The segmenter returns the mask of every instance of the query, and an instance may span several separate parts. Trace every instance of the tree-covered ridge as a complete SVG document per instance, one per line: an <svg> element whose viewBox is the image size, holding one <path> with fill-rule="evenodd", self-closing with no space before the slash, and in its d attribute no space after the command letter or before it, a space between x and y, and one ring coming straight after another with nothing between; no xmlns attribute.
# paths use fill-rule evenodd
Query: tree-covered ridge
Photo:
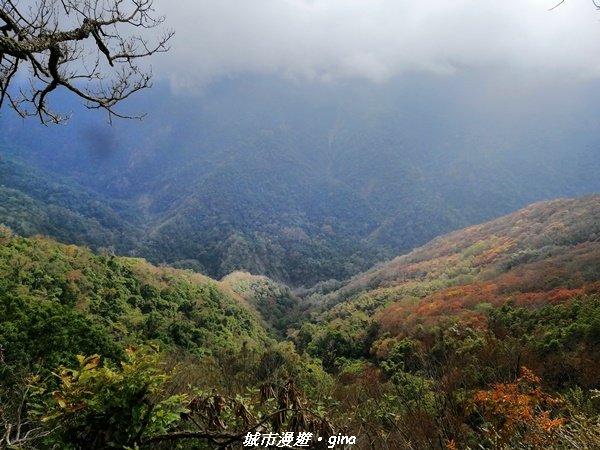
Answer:
<svg viewBox="0 0 600 450"><path fill-rule="evenodd" d="M64 243L89 246L93 248L114 247L120 254L128 251L138 239L141 231L139 220L131 206L122 202L108 200L102 196L87 189L73 180L48 172L41 172L13 157L0 155L0 221L22 236L41 234L49 236Z"/></svg>
<svg viewBox="0 0 600 450"><path fill-rule="evenodd" d="M429 327L449 317L485 326L487 310L509 303L514 306L535 307L549 303L561 303L579 295L594 294L599 291L600 273L600 196L590 196L577 199L538 203L510 215L488 223L467 228L435 239L428 244L354 278L341 286L318 286L307 294L306 299L313 309L313 317L322 323L337 323L338 328L348 330L375 327L379 334L407 335L424 326Z"/></svg>
<svg viewBox="0 0 600 450"><path fill-rule="evenodd" d="M586 252L585 247L595 245L600 235L600 196L595 195L580 198L550 201L534 204L517 212L481 225L476 225L435 238L427 244L389 262L378 266L349 280L327 295L327 301L331 304L357 295L362 292L385 291L414 291L418 295L454 285L486 280L502 275L526 263L536 263L555 256L559 257L565 252L588 254L593 259L595 254L592 247ZM579 252L574 248L579 244L585 248ZM593 272L593 265L583 269ZM587 277L592 279L596 276L592 273ZM544 267L532 267L536 271Z"/></svg>
<svg viewBox="0 0 600 450"><path fill-rule="evenodd" d="M190 183L177 193L167 180L168 188L162 189L151 200L155 212L153 225L135 251L151 260L164 261L207 273L219 279L234 271L246 271L263 275L296 286L310 286L320 280L334 278L344 279L369 267L389 253L365 240L366 235L377 227L379 216L363 198L343 183L317 174L311 166L297 156L286 154L279 141L269 136L238 144L219 159L208 163L216 167L206 173L196 171L193 167L175 172L179 184L183 178ZM190 195L179 196L188 190Z"/></svg>
<svg viewBox="0 0 600 450"><path fill-rule="evenodd" d="M227 282L218 282L195 272L151 265L141 259L118 257L108 253L94 253L85 248L60 244L42 237L24 238L0 225L0 447L93 449L142 447L165 448L174 440L192 443L181 448L210 449L228 442L239 445L245 433L254 429L292 430L332 432L331 423L321 408L332 383L318 361L297 354L290 343L276 343L250 303L234 291ZM283 299L290 292L263 278L258 284L279 289Z"/></svg>
<svg viewBox="0 0 600 450"><path fill-rule="evenodd" d="M314 312L303 325L289 331L299 350L320 358L327 371L337 374L336 397L358 417L371 417L366 428L374 435L375 448L491 448L495 449L522 448L592 448L599 443L599 404L594 392L598 387L600 323L600 196L539 203L492 222L454 232L338 286L321 285L306 297ZM354 427L366 423L357 418ZM523 405L537 405L528 411ZM508 400L511 407L502 406Z"/></svg>
<svg viewBox="0 0 600 450"><path fill-rule="evenodd" d="M289 287L274 281L265 276L253 275L246 272L233 272L221 280L223 284L230 287L234 292L238 294L257 310L268 325L283 335L291 324L299 320L299 298L293 294Z"/></svg>
<svg viewBox="0 0 600 450"><path fill-rule="evenodd" d="M168 448L174 441L183 449L241 448L244 435L259 429L266 433L307 432L326 438L339 433L357 436L357 449L489 449L596 448L600 443L599 373L600 293L598 230L599 196L541 203L492 222L447 235L348 282L324 282L309 291L295 293L268 278L237 272L218 282L190 271L150 265L141 259L125 258L56 243L45 238L21 238L4 227L0 233L0 370L0 423L9 439L19 440L12 427L20 422L23 432L36 429L25 448L58 446L64 448ZM266 323L276 331L271 338Z"/></svg>
<svg viewBox="0 0 600 450"><path fill-rule="evenodd" d="M67 362L77 353L98 353L114 356L120 353L116 349L131 344L155 342L167 348L182 348L200 356L238 350L243 346L260 349L270 340L256 315L236 297L221 289L216 282L200 275L175 269L155 267L141 260L94 253L82 247L67 246L42 238L20 238L3 227L0 239L0 274L2 310L0 317L0 333L5 361L9 364L28 365L40 363L49 368Z"/></svg>
<svg viewBox="0 0 600 450"><path fill-rule="evenodd" d="M260 274L296 287L334 278L341 281L372 267L375 263L404 254L438 235L505 214L538 200L572 197L600 191L600 160L597 158L598 130L588 121L557 115L555 109L535 104L536 113L505 115L493 108L484 112L464 102L473 97L473 85L456 85L452 78L429 80L410 76L375 88L361 83L350 83L332 91L314 83L289 83L261 76L251 80L228 79L205 91L201 101L193 96L171 97L166 86L158 86L134 109L157 112L142 122L117 123L110 129L92 120L74 118L69 127L33 128L5 117L0 120L2 153L58 180L57 174L72 182L73 195L83 189L95 194L121 218L111 223L100 221L101 214L86 215L84 207L93 203L74 195L67 207L90 219L97 218L106 230L101 240L97 229L86 236L80 229L78 238L85 237L89 242L71 240L68 231L75 223L72 216L37 228L37 231L65 242L97 246L97 241L106 242L107 231L131 224L136 238L124 243L121 238L133 235L113 233L113 243L122 255L141 256L156 264L167 264L202 272L217 280L235 270ZM595 117L597 90L593 87L572 97L581 99L585 117ZM0 183L38 200L24 181L18 186ZM119 199L136 219L131 221L112 199ZM43 216L44 199L34 216ZM0 221L12 220L7 214Z"/></svg>

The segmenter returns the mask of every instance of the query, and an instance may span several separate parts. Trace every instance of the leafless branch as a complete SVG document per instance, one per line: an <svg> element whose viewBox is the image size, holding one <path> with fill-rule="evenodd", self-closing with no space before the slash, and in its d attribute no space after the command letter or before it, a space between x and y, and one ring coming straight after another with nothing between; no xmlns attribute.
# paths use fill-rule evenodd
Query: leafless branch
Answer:
<svg viewBox="0 0 600 450"><path fill-rule="evenodd" d="M559 2L552 7L547 10L550 11L551 11L557 8L565 2L565 0L560 0ZM591 0L594 5L597 8L595 9L600 9L600 2L599 4L598 0Z"/></svg>
<svg viewBox="0 0 600 450"><path fill-rule="evenodd" d="M168 30L153 42L143 35L145 30L160 27L165 19L155 15L153 0L38 0L28 7L22 6L18 0L0 0L0 108L6 104L23 117L37 115L42 123L63 121L64 117L53 111L48 100L57 89L62 88L81 98L87 108L108 111L109 121L113 117L134 118L115 110L117 105L134 93L151 86L151 71L142 69L135 61L169 50L168 43L174 33ZM27 68L28 88L21 82L18 74L24 75Z"/></svg>
<svg viewBox="0 0 600 450"><path fill-rule="evenodd" d="M54 429L46 428L39 424L30 421L26 409L26 404L30 391L30 387L26 385L15 389L13 398L9 400L0 396L0 448L33 448L32 444L49 435L55 431ZM5 364L0 359L0 365Z"/></svg>

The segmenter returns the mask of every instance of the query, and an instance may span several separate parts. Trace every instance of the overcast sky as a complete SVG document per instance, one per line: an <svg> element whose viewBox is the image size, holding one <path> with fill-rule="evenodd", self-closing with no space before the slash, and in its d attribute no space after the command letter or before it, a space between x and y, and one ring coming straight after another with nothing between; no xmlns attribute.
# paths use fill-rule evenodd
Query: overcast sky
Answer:
<svg viewBox="0 0 600 450"><path fill-rule="evenodd" d="M408 72L431 72L443 75L480 70L571 79L600 77L600 13L588 0L568 0L553 11L547 11L557 3L552 0L155 0L158 10L167 16L167 26L176 31L171 51L154 61L155 74L160 78L168 78L177 86L201 85L224 76L250 74L270 74L327 81L348 77L359 77L381 82Z"/></svg>

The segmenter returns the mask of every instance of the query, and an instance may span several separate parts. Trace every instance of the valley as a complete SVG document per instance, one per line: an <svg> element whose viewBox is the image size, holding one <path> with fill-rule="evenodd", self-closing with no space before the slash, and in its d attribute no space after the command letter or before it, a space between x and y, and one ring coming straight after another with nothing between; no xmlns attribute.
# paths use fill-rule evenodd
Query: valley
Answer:
<svg viewBox="0 0 600 450"><path fill-rule="evenodd" d="M428 244L344 281L326 281L304 291L293 290L265 277L236 271L219 282L189 270L153 266L142 259L122 257L58 243L43 237L21 238L4 226L0 234L0 269L2 284L0 324L3 383L0 392L20 386L30 370L42 375L29 381L36 394L28 396L28 420L43 420L68 434L33 435L31 442L70 442L77 447L88 441L85 430L91 420L114 439L128 439L142 447L161 448L162 442L186 432L183 448L209 448L240 440L246 431L264 417L275 432L310 432L326 437L344 430L356 437L358 448L431 448L500 443L507 448L523 442L559 449L572 442L593 447L600 440L595 423L600 299L600 195L541 202L504 217L437 237ZM162 425L138 430L139 419L126 417L137 393L154 392L155 401L138 407ZM3 395L3 421L12 420L11 396ZM123 420L112 425L101 418L106 407ZM115 396L125 388L132 397L120 406ZM302 408L287 405L285 414L274 410L283 401L301 404ZM504 406L502 398L516 396L514 406ZM120 361L119 373L112 361Z"/></svg>
<svg viewBox="0 0 600 450"><path fill-rule="evenodd" d="M0 450L326 450L600 450L600 63L599 2L552 1L249 0L13 0L0 3Z"/></svg>
<svg viewBox="0 0 600 450"><path fill-rule="evenodd" d="M487 90L472 91L467 79L407 78L378 87L365 82L345 82L330 88L314 83L288 82L267 77L224 80L198 98L171 98L161 85L133 106L148 111L162 111L139 122L121 122L108 126L96 115L76 117L68 126L39 129L38 124L6 118L0 122L2 140L3 187L51 206L51 213L42 207L19 209L13 200L0 214L0 220L26 236L41 233L67 243L114 248L118 254L143 257L154 263L192 269L219 279L236 270L267 276L291 286L309 288L320 281L343 280L423 244L441 234L507 214L536 201L578 196L600 191L596 128L592 120L577 121L560 111L566 95L579 99L576 117L593 117L597 94L591 85L565 88L543 98L534 86L525 98L506 98L490 111Z"/></svg>

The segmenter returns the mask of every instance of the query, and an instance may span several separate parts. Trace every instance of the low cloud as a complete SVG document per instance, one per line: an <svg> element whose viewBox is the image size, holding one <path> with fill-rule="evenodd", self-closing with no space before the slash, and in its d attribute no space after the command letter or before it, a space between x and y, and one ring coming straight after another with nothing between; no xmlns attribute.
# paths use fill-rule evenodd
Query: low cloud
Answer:
<svg viewBox="0 0 600 450"><path fill-rule="evenodd" d="M392 77L411 72L429 72L443 75L472 70L504 71L542 77L593 78L600 76L600 13L588 2L567 1L551 12L547 10L555 4L549 0L427 0L155 0L158 11L167 16L167 25L177 31L170 52L156 59L154 71L161 78L168 78L177 86L190 87L207 83L220 77L244 74L265 74L327 81L351 77L367 78L375 82L384 82Z"/></svg>

